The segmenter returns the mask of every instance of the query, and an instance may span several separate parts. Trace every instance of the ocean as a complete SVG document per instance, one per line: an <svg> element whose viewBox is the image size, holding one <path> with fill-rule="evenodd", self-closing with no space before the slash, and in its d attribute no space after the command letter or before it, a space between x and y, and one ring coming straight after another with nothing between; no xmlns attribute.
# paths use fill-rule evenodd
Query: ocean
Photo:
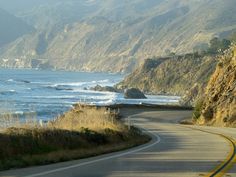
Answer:
<svg viewBox="0 0 236 177"><path fill-rule="evenodd" d="M16 69L0 69L0 114L12 113L23 117L26 113L35 113L38 119L49 120L67 111L73 107L73 104L80 102L90 104L101 105L122 104L120 103L133 104L147 103L150 104L177 104L180 98L176 96L156 96L148 95L148 99L141 100L135 99L124 99L123 93L98 92L89 90L89 88L99 85L106 86L112 86L121 81L125 76L120 74L98 73L75 72L57 71L22 70Z"/></svg>

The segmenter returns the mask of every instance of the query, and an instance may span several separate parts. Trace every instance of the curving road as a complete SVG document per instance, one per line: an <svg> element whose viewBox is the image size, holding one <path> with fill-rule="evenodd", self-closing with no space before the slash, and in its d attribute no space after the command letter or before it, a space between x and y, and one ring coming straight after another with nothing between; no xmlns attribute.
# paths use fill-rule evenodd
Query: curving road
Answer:
<svg viewBox="0 0 236 177"><path fill-rule="evenodd" d="M236 139L236 133L235 129L186 126L177 124L178 121L191 116L191 111L163 111L152 109L121 109L125 117L130 116L132 123L145 129L154 138L151 142L145 145L125 151L109 154L87 159L74 161L38 167L34 167L23 169L6 171L0 173L0 177L189 177L210 176L229 160L224 169L219 171L216 176L236 177L236 168L231 161L236 161L235 150L228 140L224 137L215 133L223 134L232 139ZM230 155L233 155L230 161Z"/></svg>

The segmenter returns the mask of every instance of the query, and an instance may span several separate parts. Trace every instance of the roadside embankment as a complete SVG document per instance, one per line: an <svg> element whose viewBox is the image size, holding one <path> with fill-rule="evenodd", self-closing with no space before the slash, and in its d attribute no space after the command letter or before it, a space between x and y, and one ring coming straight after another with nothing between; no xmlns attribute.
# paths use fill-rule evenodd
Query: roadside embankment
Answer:
<svg viewBox="0 0 236 177"><path fill-rule="evenodd" d="M11 127L6 129L0 133L0 170L30 166L47 164L95 156L101 154L122 150L146 143L150 140L150 137L144 134L139 130L133 127L130 128L124 124L118 119L119 115L116 109L111 109L107 107L98 107L82 105L75 105L75 108L42 126L37 124L24 124Z"/></svg>
<svg viewBox="0 0 236 177"><path fill-rule="evenodd" d="M202 125L207 125L232 127L236 127L236 54L235 49L236 51L236 46L232 46L229 50L225 51L225 54L221 56L218 64L215 71L211 77L209 81L205 90L204 95L197 108L195 112L194 117L196 123Z"/></svg>

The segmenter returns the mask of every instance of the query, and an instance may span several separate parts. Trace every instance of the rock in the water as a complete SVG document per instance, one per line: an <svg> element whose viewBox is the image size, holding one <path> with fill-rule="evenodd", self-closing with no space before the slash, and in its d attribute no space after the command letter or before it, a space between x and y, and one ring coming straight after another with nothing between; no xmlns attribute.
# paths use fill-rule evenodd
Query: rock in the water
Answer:
<svg viewBox="0 0 236 177"><path fill-rule="evenodd" d="M143 94L145 93L142 93L139 89L133 88L129 89L126 89L124 92L124 97L128 99L146 99L147 97Z"/></svg>
<svg viewBox="0 0 236 177"><path fill-rule="evenodd" d="M95 87L89 88L94 91L107 92L118 92L118 90L113 87L109 86L104 86L104 87L100 85L96 85Z"/></svg>

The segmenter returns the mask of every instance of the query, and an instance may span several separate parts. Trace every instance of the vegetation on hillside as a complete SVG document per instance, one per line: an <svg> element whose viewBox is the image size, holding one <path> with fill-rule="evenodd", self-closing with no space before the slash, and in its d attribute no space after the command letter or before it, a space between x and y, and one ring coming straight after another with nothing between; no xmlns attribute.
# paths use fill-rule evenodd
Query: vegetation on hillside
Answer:
<svg viewBox="0 0 236 177"><path fill-rule="evenodd" d="M115 0L93 1L81 0L77 1L71 0L54 0L49 2L45 0L36 1L22 0L20 2L9 3L14 0L0 1L0 6L8 10L36 29L33 33L28 33L9 43L0 48L0 66L5 67L40 67L45 68L73 70L96 71L125 72L131 72L134 68L142 63L145 58L151 58L154 56L179 55L190 51L197 46L203 47L207 46L212 37L217 36L222 37L236 28L236 16L235 11L236 1L232 0L223 1L221 0L208 1L202 0L193 0L189 1L175 0L168 1L160 0L134 0L130 1L122 0ZM46 59L38 61L43 62L36 66L32 64L35 60L33 59ZM11 60L1 60L6 58ZM12 8L9 4L16 7ZM17 62L13 59L18 58Z"/></svg>
<svg viewBox="0 0 236 177"><path fill-rule="evenodd" d="M203 99L198 99L200 100L196 101L195 106L194 104L193 118L194 121L198 120L200 118L202 109L203 109Z"/></svg>
<svg viewBox="0 0 236 177"><path fill-rule="evenodd" d="M235 37L236 33L232 33L225 39L221 39L216 37L209 41L209 45L205 46L205 48L198 48L199 50L195 49L193 53L183 55L179 55L169 54L169 57L163 58L158 58L160 57L145 60L144 64L129 75L120 83L116 87L120 89L131 88L138 88L146 93L159 94L181 95L184 98L181 100L181 104L186 105L194 105L196 101L200 99L209 80L214 71L219 60L221 55L230 48L232 44L236 42Z"/></svg>
<svg viewBox="0 0 236 177"><path fill-rule="evenodd" d="M199 124L203 124L223 126L236 126L236 47L233 46L222 55L216 69L210 79L202 97L203 101L202 105L200 111L199 109L200 114L197 121Z"/></svg>
<svg viewBox="0 0 236 177"><path fill-rule="evenodd" d="M187 55L169 57L165 58L150 59L146 60L144 64L129 75L120 83L115 87L122 88L138 88L146 93L159 94L184 95L196 84L203 84L207 83L210 76L213 72L215 68L217 61L215 57L209 56L203 56L196 54L185 54Z"/></svg>
<svg viewBox="0 0 236 177"><path fill-rule="evenodd" d="M235 40L233 39L219 39L218 37L214 37L214 38L210 40L209 45L201 46L196 46L193 50L194 52L199 54L202 55L212 55L223 54L224 51L230 48L230 47L232 43L231 41Z"/></svg>
<svg viewBox="0 0 236 177"><path fill-rule="evenodd" d="M143 134L137 129L133 127L130 129L117 119L117 113L108 109L84 106L77 105L74 109L55 119L42 126L35 124L23 124L14 126L6 129L0 132L0 170L5 170L11 168L45 164L83 158L120 150L132 147L149 141L149 137Z"/></svg>

